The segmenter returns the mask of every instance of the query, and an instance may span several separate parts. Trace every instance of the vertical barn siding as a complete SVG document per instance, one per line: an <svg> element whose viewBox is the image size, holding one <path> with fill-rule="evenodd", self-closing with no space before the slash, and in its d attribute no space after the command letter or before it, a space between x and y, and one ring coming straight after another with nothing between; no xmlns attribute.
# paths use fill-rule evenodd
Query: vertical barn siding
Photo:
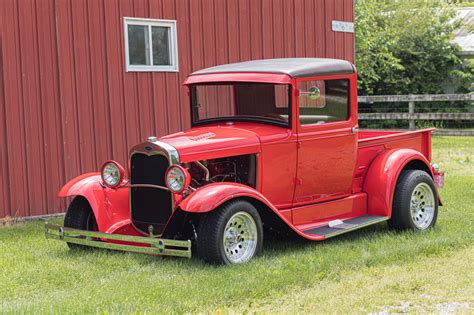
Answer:
<svg viewBox="0 0 474 315"><path fill-rule="evenodd" d="M2 17L0 20L1 24L3 78L3 86L5 105L5 123L2 127L6 135L6 142L2 146L2 150L6 150L8 165L8 169L7 190L9 194L10 202L6 208L6 215L30 215L28 201L26 148L25 141L25 123L23 105L22 71L21 66L20 43L18 13L18 7L17 2L7 1L1 3L1 11ZM40 208L41 204L36 204L37 208Z"/></svg>
<svg viewBox="0 0 474 315"><path fill-rule="evenodd" d="M0 218L6 216L6 210L10 204L10 199L8 187L8 163L7 159L8 157L7 152L5 147L0 148L0 171L2 175L0 178ZM6 125L5 100L4 89L3 66L2 59L0 58L0 127L0 139L1 143L6 143L6 129L3 127ZM2 55L2 38L0 33L0 56Z"/></svg>
<svg viewBox="0 0 474 315"><path fill-rule="evenodd" d="M62 184L81 173L97 171L103 160L113 158L125 164L130 147L151 135L162 135L190 127L190 119L186 92L181 83L189 73L202 68L225 63L264 58L293 57L330 57L354 60L354 34L332 32L331 20L353 21L353 0L109 0L4 0L0 4L0 140L3 144L0 148L0 217L37 215L63 211L65 204L55 196ZM179 73L126 73L124 59L123 20L125 16L177 20Z"/></svg>

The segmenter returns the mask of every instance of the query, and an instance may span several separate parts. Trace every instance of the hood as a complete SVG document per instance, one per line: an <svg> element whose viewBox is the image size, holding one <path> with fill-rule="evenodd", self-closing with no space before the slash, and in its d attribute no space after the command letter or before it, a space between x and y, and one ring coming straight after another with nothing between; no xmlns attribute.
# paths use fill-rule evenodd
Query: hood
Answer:
<svg viewBox="0 0 474 315"><path fill-rule="evenodd" d="M257 153L260 152L260 140L256 133L251 131L239 128L235 126L220 125L214 126L199 127L191 129L185 132L181 132L173 134L160 138L159 141L167 143L177 149L181 162L189 162L197 160L203 160L222 157Z"/></svg>

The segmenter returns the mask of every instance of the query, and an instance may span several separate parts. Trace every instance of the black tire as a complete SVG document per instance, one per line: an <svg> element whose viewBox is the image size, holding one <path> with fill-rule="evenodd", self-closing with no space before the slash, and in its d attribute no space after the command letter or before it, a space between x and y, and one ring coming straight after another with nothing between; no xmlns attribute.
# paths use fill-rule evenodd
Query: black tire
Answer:
<svg viewBox="0 0 474 315"><path fill-rule="evenodd" d="M216 264L225 264L227 265L246 262L260 254L262 250L263 238L263 229L261 219L257 210L252 204L244 200L233 200L222 205L210 213L200 221L197 235L196 248L198 257L206 262ZM235 262L228 258L224 244L224 233L227 225L232 218L234 221L237 216L250 216L255 224L256 232L256 241L251 245L254 250L248 250L251 254L241 262ZM238 247L240 243L237 242L235 251L240 250ZM238 230L241 225L232 227ZM236 238L241 238L240 234L237 234ZM230 225L228 228L233 229ZM241 241L245 241L242 237ZM226 249L229 253L229 248Z"/></svg>
<svg viewBox="0 0 474 315"><path fill-rule="evenodd" d="M388 223L391 228L398 230L412 230L416 231L425 230L433 227L436 223L438 212L438 195L433 181L430 175L423 171L417 170L404 170L399 176L393 198L392 215ZM421 194L415 196L416 200L413 202L416 204L415 211L419 216L412 213L411 209L412 195L416 194L415 189ZM420 187L424 189L427 193L427 198L419 191ZM428 201L432 196L433 202ZM432 195L428 194L431 189ZM425 220L423 216L427 216ZM427 205L429 202L431 205Z"/></svg>
<svg viewBox="0 0 474 315"><path fill-rule="evenodd" d="M68 207L64 220L64 226L66 227L83 230L92 231L98 231L97 223L94 214L90 205L86 199L82 197L75 197ZM67 243L70 249L85 249L90 247L71 243Z"/></svg>

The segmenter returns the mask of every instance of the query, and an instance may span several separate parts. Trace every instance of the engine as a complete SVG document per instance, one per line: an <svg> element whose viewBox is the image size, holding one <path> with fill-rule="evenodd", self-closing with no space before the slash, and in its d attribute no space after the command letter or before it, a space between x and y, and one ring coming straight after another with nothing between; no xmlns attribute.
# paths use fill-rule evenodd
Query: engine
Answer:
<svg viewBox="0 0 474 315"><path fill-rule="evenodd" d="M256 186L256 155L241 155L237 156L215 159L204 160L187 163L185 166L189 172L192 178L190 186L195 189L211 183L222 182L231 182L243 184L255 188Z"/></svg>

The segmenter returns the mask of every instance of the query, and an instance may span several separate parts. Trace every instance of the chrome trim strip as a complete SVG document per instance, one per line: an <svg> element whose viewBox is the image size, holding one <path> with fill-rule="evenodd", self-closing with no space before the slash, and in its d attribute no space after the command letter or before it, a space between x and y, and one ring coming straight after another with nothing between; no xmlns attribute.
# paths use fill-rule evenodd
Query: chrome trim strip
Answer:
<svg viewBox="0 0 474 315"><path fill-rule="evenodd" d="M125 186L123 187L137 188L141 188L139 187L146 188L155 188L164 190L168 191L170 190L166 187L161 186L157 185L147 184L136 184L132 185Z"/></svg>
<svg viewBox="0 0 474 315"><path fill-rule="evenodd" d="M170 190L166 187L158 185L148 184L136 184L132 185L127 183L127 184L117 187L117 189L130 188L153 188L160 189L168 191Z"/></svg>
<svg viewBox="0 0 474 315"><path fill-rule="evenodd" d="M391 218L387 216L377 218L363 223L358 225L353 225L355 226L345 229L341 229L328 234L324 235L326 239L339 235L366 227L374 224L389 220Z"/></svg>

